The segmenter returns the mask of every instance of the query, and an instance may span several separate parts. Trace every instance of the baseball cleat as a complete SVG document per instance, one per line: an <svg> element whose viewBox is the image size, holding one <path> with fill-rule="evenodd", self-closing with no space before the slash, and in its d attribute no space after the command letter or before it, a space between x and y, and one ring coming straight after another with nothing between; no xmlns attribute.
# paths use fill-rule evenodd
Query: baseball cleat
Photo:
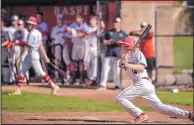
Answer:
<svg viewBox="0 0 194 125"><path fill-rule="evenodd" d="M194 121L194 112L189 112L189 118L193 123Z"/></svg>
<svg viewBox="0 0 194 125"><path fill-rule="evenodd" d="M60 87L58 85L54 85L56 86L54 87L51 94L54 95L56 95L57 91L59 91Z"/></svg>
<svg viewBox="0 0 194 125"><path fill-rule="evenodd" d="M100 91L107 90L107 89L108 88L104 87L100 86L102 87L98 87L96 90Z"/></svg>
<svg viewBox="0 0 194 125"><path fill-rule="evenodd" d="M8 94L10 95L21 95L22 94L20 89L17 89L15 92L11 93Z"/></svg>
<svg viewBox="0 0 194 125"><path fill-rule="evenodd" d="M135 120L136 123L140 123L144 122L148 120L148 116L144 113L143 113L139 115Z"/></svg>

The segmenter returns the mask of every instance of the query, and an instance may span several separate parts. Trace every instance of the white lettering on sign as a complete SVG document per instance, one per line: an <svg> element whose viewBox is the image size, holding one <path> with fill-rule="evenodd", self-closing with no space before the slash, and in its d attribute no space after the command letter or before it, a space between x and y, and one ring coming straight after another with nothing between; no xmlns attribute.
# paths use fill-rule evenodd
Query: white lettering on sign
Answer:
<svg viewBox="0 0 194 125"><path fill-rule="evenodd" d="M64 15L68 15L68 9L65 7L64 6L62 14Z"/></svg>
<svg viewBox="0 0 194 125"><path fill-rule="evenodd" d="M89 6L85 6L84 9L84 15L90 14L89 13Z"/></svg>
<svg viewBox="0 0 194 125"><path fill-rule="evenodd" d="M60 8L58 7L54 7L54 15L58 15L56 14L60 13Z"/></svg>
<svg viewBox="0 0 194 125"><path fill-rule="evenodd" d="M77 6L76 9L76 14L80 14L84 12L82 12L82 7L81 6Z"/></svg>
<svg viewBox="0 0 194 125"><path fill-rule="evenodd" d="M70 7L70 14L71 16L75 15L75 7Z"/></svg>
<svg viewBox="0 0 194 125"><path fill-rule="evenodd" d="M73 16L77 14L80 14L89 15L89 6L85 5L87 6L67 6L69 7L65 6L67 7L61 7L63 8L56 6L54 8L54 15L58 15L56 14L61 13L64 15L68 15ZM94 6L94 11L96 11L95 7Z"/></svg>

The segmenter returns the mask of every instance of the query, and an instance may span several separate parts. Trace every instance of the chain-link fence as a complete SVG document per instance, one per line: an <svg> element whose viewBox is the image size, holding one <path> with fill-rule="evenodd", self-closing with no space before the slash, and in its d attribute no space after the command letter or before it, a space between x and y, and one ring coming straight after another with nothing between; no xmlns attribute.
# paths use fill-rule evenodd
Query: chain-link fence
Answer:
<svg viewBox="0 0 194 125"><path fill-rule="evenodd" d="M157 85L171 85L173 86L177 85L181 85L192 86L193 63L193 33L194 23L193 10L193 6L159 6L155 8L155 41L156 57L156 61Z"/></svg>

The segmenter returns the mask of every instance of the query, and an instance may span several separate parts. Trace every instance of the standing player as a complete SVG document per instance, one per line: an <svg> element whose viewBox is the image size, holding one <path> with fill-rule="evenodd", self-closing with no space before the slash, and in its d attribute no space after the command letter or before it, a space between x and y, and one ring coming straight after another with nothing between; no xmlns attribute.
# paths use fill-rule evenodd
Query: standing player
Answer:
<svg viewBox="0 0 194 125"><path fill-rule="evenodd" d="M14 34L14 38L13 43L15 48L16 46L18 49L18 51L15 51L14 54L13 59L15 64L16 62L16 60L20 55L24 45L26 45L28 33L28 31L25 27L24 28L25 24L23 20L19 20L18 25L18 29ZM22 65L17 65L16 63L17 71L18 72L20 72L21 66ZM29 80L29 72L26 72L25 77L26 75L26 80ZM25 52L23 57L22 60L22 62L27 54L27 52Z"/></svg>
<svg viewBox="0 0 194 125"><path fill-rule="evenodd" d="M10 49L11 45L10 47L12 41L14 40L14 34L17 29L18 31L18 25L19 17L17 15L13 15L11 18L12 22L12 25L11 26L7 28L7 30L9 34L10 40L10 44L9 42L8 49L11 51L9 51L11 56L12 56L10 60L11 60L11 63L9 63L9 68L10 74L9 72L10 76L10 82L15 82L16 79L15 78L14 72L16 73L15 61L13 59L14 54L15 56L15 52L19 52L21 50L17 47L12 47L14 48ZM11 68L12 66L13 68L13 69Z"/></svg>
<svg viewBox="0 0 194 125"><path fill-rule="evenodd" d="M42 36L42 42L44 47L47 53L46 43L48 39L48 24L47 23L43 21L43 13L41 12L37 12L36 15L37 23L37 27L36 28L41 32ZM46 71L48 74L47 67L49 67L45 64L44 59L42 54L40 55L41 59L41 63L43 67L44 71Z"/></svg>
<svg viewBox="0 0 194 125"><path fill-rule="evenodd" d="M21 61L23 57L27 50L28 52L28 53L26 57L22 63L22 68L20 74L18 78L17 88L16 91L11 95L21 95L21 92L24 81L24 74L31 68L29 67L33 67L34 70L37 75L42 77L43 80L49 84L49 85L52 89L52 94L56 94L56 93L59 89L59 88L43 70L41 65L40 63L40 59L39 48L40 50L40 51L44 57L47 63L51 62L47 55L45 51L44 47L42 43L42 36L40 32L36 29L35 28L37 24L36 18L34 17L30 17L27 21L27 22L29 33L27 41L27 45L25 46L23 51L21 55L17 60L18 65Z"/></svg>
<svg viewBox="0 0 194 125"><path fill-rule="evenodd" d="M178 108L167 105L162 103L155 93L155 89L147 74L146 68L147 66L146 60L142 52L140 51L135 51L131 52L131 55L127 61L121 62L126 69L133 81L132 85L126 88L117 95L115 99L120 105L124 107L127 112L135 118L135 122L140 123L148 120L148 116L140 109L134 106L129 100L130 100L136 97L140 96L146 99L153 108L159 112L165 115L168 115L172 117L187 119L194 121L194 113L189 112ZM133 49L133 48L135 44L133 39L129 37L126 38L121 41L123 42L117 43L121 46L122 50L122 53L125 54Z"/></svg>
<svg viewBox="0 0 194 125"><path fill-rule="evenodd" d="M144 55L146 59L148 67L147 66L148 75L152 80L153 82L155 79L155 69L154 71L155 65L154 49L153 44L153 32L151 31L150 30L148 34L140 44L140 49ZM128 34L132 36L137 36L139 37L145 29L147 25L147 24L144 20L140 25L141 29L137 31L133 31Z"/></svg>
<svg viewBox="0 0 194 125"><path fill-rule="evenodd" d="M85 83L85 78L87 77L86 68L86 64L84 66L84 63L86 63L86 58L85 59L87 52L87 36L88 26L84 20L82 15L76 15L76 21L71 24L70 24L69 28L72 29L74 29L76 31L76 35L72 35L72 39L71 40L73 44L72 53L73 67L72 70L72 85L76 80L77 72L76 70L78 69L80 74L81 84Z"/></svg>
<svg viewBox="0 0 194 125"><path fill-rule="evenodd" d="M86 58L87 62L86 60L87 68L87 72L89 80L88 86L89 85L94 84L96 83L97 75L97 66L98 60L97 53L97 49L98 43L97 45L98 39L97 32L98 28L100 28L100 32L101 34L104 30L105 26L103 21L101 19L100 24L102 26L98 27L97 24L97 17L95 16L91 16L90 21L90 25L88 29L88 54Z"/></svg>
<svg viewBox="0 0 194 125"><path fill-rule="evenodd" d="M62 50L61 49L60 46L55 46L54 53L55 57L54 61L56 65L59 65L61 62L61 56L65 62L66 66L67 75L67 79L71 78L70 77L70 73L71 63L69 56L69 52L67 43L66 34L68 34L64 32L67 27L67 25L63 24L63 16L62 14L58 14L57 17L57 25L53 27L51 34L51 38L54 44L61 44L63 46ZM56 70L55 72L55 77L58 78L59 78L58 72ZM61 55L61 50L62 51L63 51L63 55Z"/></svg>
<svg viewBox="0 0 194 125"><path fill-rule="evenodd" d="M117 17L114 20L114 28L110 30L108 30L105 34L104 38L103 43L104 44L106 48L105 49L105 55L103 60L102 61L102 69L100 83L98 90L106 90L106 86L108 79L108 75L112 64L113 69L114 81L115 86L114 89L119 89L120 87L120 75L119 60L121 56L120 49L121 49L117 44L117 42L121 41L123 38L127 37L127 34L121 29L121 25L122 23L121 18Z"/></svg>

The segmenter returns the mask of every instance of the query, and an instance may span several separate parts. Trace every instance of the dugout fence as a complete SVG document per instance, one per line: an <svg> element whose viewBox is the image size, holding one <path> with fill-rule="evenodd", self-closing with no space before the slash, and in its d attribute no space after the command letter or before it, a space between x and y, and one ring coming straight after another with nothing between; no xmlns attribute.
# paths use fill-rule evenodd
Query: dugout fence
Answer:
<svg viewBox="0 0 194 125"><path fill-rule="evenodd" d="M156 66L156 81L155 85L158 87L172 86L173 87L189 87L193 86L193 75L194 61L193 57L194 49L193 51L194 41L193 37L194 25L194 20L193 11L194 7L192 6L157 6L155 9L155 44Z"/></svg>

